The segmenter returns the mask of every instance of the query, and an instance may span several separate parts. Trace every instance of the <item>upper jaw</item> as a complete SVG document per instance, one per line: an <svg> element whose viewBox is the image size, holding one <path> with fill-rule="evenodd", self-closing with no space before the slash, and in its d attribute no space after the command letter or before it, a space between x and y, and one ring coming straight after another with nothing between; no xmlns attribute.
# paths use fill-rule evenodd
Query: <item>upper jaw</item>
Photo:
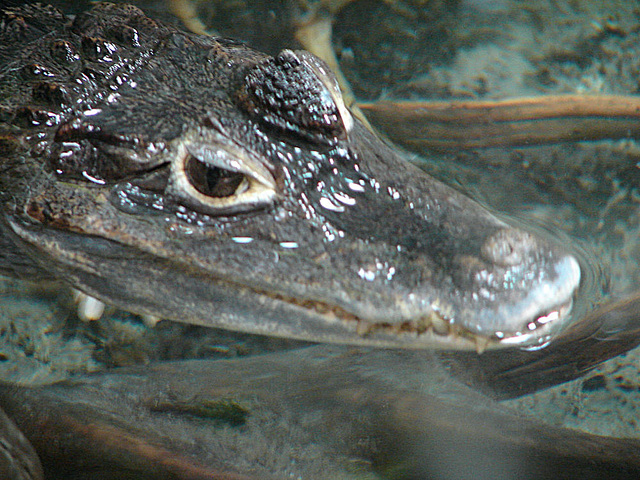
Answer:
<svg viewBox="0 0 640 480"><path fill-rule="evenodd" d="M322 285L294 293L275 293L266 285L260 294L273 309L281 311L281 320L288 316L297 319L315 336L324 331L322 338L330 342L408 348L471 349L481 352L486 349L514 346L532 348L544 346L570 322L573 299L580 282L580 267L574 256L557 252L558 258L550 267L553 272L544 275L546 279L532 284L531 288L513 297L512 301L476 302L471 296L445 290L436 291L425 285L417 286L414 295L401 283L380 291L378 296L363 295L354 294L354 298L326 291ZM346 283L340 292L354 291L355 284ZM300 338L309 338L300 331ZM422 294L416 293L422 287Z"/></svg>

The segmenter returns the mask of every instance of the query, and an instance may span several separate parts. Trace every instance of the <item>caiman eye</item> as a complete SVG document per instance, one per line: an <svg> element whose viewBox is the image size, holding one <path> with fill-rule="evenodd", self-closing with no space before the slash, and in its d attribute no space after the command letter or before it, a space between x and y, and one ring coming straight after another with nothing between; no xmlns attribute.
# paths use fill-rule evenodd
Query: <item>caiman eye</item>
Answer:
<svg viewBox="0 0 640 480"><path fill-rule="evenodd" d="M233 214L263 208L273 204L276 197L276 183L271 173L261 161L246 151L230 143L214 143L194 142L181 145L177 157L172 163L170 176L166 191L167 195L181 204L201 213L217 215Z"/></svg>
<svg viewBox="0 0 640 480"><path fill-rule="evenodd" d="M210 166L200 161L195 157L189 155L185 161L184 167L187 178L194 188L204 195L211 197L227 197L244 192L248 189L249 183L246 179L244 174Z"/></svg>

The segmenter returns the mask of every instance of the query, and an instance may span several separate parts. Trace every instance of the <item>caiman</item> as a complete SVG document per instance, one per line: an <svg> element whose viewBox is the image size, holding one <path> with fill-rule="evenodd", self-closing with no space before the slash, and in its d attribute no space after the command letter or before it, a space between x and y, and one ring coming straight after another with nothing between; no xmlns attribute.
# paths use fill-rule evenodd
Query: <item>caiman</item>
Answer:
<svg viewBox="0 0 640 480"><path fill-rule="evenodd" d="M509 224L454 189L430 177L364 126L345 104L333 73L322 60L304 51L284 50L271 57L236 41L188 33L148 18L137 7L102 3L71 18L51 7L35 5L4 9L0 22L0 262L3 272L30 278L49 277L60 279L91 296L129 311L183 322L314 341L413 348L478 348L512 345L542 345L566 323L581 273L577 259L553 242Z"/></svg>

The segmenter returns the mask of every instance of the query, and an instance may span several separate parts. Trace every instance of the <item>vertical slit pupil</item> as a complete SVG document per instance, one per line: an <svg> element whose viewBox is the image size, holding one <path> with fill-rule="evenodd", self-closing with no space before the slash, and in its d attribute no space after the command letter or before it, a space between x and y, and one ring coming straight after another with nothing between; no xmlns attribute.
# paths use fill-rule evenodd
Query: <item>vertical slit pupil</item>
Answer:
<svg viewBox="0 0 640 480"><path fill-rule="evenodd" d="M192 186L201 193L210 197L225 197L232 196L237 190L244 178L243 174L208 165L191 156L186 160L185 169L188 179Z"/></svg>

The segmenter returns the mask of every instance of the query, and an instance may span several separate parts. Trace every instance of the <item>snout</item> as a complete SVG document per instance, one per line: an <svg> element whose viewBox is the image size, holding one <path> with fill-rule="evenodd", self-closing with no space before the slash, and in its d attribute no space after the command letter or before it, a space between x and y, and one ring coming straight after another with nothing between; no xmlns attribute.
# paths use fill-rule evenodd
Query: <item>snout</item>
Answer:
<svg viewBox="0 0 640 480"><path fill-rule="evenodd" d="M490 234L485 238L476 254L468 252L455 256L452 279L457 289L452 302L458 304L459 319L466 330L485 335L489 333L501 341L514 344L529 343L537 338L542 342L557 325L563 324L571 308L573 296L580 282L580 266L575 257L543 239L523 230L512 227L505 227Z"/></svg>
<svg viewBox="0 0 640 480"><path fill-rule="evenodd" d="M535 238L532 234L516 228L504 228L489 236L485 241L480 250L481 256L486 262L505 267L510 267L522 264L535 248L537 243Z"/></svg>

